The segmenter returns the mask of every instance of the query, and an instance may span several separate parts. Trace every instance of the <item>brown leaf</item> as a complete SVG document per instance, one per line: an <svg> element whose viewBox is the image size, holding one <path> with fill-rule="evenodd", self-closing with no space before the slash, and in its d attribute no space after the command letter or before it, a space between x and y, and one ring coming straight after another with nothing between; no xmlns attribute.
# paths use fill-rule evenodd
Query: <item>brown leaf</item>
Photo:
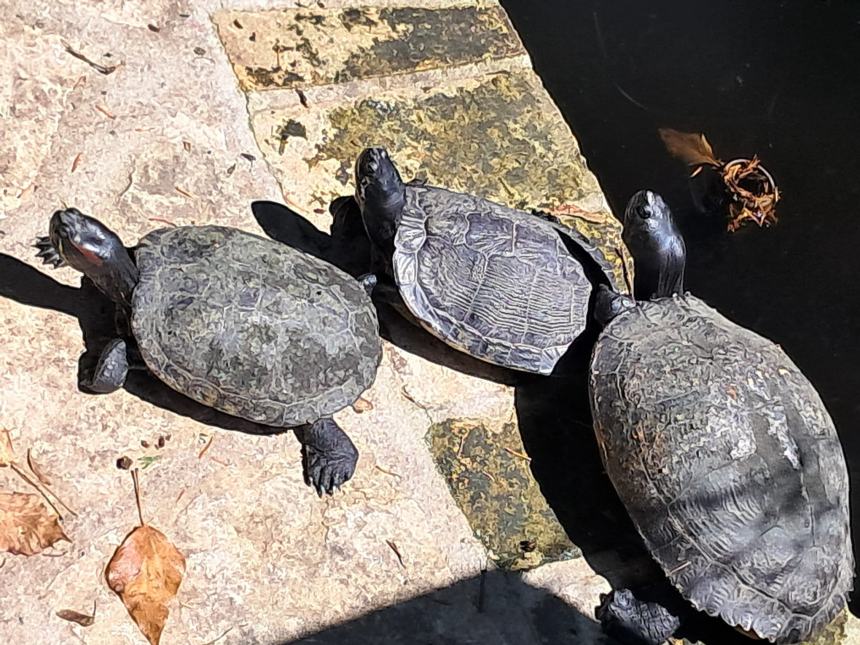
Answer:
<svg viewBox="0 0 860 645"><path fill-rule="evenodd" d="M715 157L712 148L703 133L687 133L662 127L659 132L661 138L669 153L689 165L700 165L704 164L716 166L722 165Z"/></svg>
<svg viewBox="0 0 860 645"><path fill-rule="evenodd" d="M158 645L162 631L169 614L167 603L176 595L184 574L186 565L184 556L172 545L165 535L153 527L142 525L132 531L114 554L105 571L106 579L110 588L120 597L134 621L152 645Z"/></svg>
<svg viewBox="0 0 860 645"><path fill-rule="evenodd" d="M0 492L0 551L6 551L13 554L34 555L62 540L70 541L59 524L58 517L49 513L38 495L31 494Z"/></svg>
<svg viewBox="0 0 860 645"><path fill-rule="evenodd" d="M46 485L50 485L52 483L51 479L47 476L39 465L35 461L32 457L30 448L27 452L27 462L29 467L39 480L41 482Z"/></svg>
<svg viewBox="0 0 860 645"><path fill-rule="evenodd" d="M84 627L89 627L94 623L96 606L94 601L92 615L85 614L72 610L62 610L57 612L56 615L60 618L72 622L74 622Z"/></svg>
<svg viewBox="0 0 860 645"><path fill-rule="evenodd" d="M12 444L10 435L8 429L0 429L0 467L4 467L8 466L15 461L14 456L14 450Z"/></svg>
<svg viewBox="0 0 860 645"><path fill-rule="evenodd" d="M357 413L363 413L374 409L372 402L366 399L360 397L353 403L351 407Z"/></svg>

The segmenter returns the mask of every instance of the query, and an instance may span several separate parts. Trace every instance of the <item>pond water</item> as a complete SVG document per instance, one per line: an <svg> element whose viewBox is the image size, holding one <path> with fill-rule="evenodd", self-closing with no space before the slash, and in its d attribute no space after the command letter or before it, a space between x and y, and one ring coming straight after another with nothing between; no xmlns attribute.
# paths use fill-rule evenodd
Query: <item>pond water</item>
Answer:
<svg viewBox="0 0 860 645"><path fill-rule="evenodd" d="M766 2L638 1L502 0L534 61L537 70L573 130L615 213L621 214L628 197L641 187L660 191L677 215L688 246L687 288L737 322L781 344L817 388L834 419L848 458L855 503L860 497L860 291L857 287L860 268L860 75L860 3L833 1ZM704 132L722 160L757 154L775 177L784 198L778 205L779 224L767 230L750 225L733 234L725 231L725 221L712 221L694 212L683 165L668 156L656 131L661 127ZM853 503L855 545L860 539L860 504Z"/></svg>

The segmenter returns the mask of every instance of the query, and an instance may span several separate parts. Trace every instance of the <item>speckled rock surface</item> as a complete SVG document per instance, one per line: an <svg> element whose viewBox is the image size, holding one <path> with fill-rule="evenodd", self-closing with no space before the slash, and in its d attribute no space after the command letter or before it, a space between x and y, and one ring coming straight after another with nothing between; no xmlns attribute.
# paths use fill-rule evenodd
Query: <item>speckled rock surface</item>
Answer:
<svg viewBox="0 0 860 645"><path fill-rule="evenodd" d="M353 153L368 143L387 143L405 172L516 205L554 208L607 246L616 246L618 230L572 136L534 74L515 34L495 2L455 3L437 0L301 2L260 0L10 1L0 26L0 317L0 426L9 428L20 462L28 450L53 481L52 488L79 513L63 522L72 543L34 557L0 555L0 642L117 644L146 642L104 580L104 566L137 519L130 477L114 465L123 454L142 469L143 512L187 557L187 569L161 643L266 644L302 642L477 643L605 642L590 615L608 585L581 557L545 565L526 573L502 573L451 494L425 440L428 430L462 418L515 436L522 399L500 376L422 338L417 330L392 325L376 381L357 405L336 415L362 453L354 478L340 494L320 500L302 482L298 442L289 434L256 437L143 375L135 375L124 390L105 396L87 396L76 389L78 360L93 324L110 319L110 310L68 269L49 271L36 264L31 242L46 231L49 214L64 202L96 215L130 243L164 224L220 224L261 232L250 205L258 199L286 203L327 231L329 199L351 191L349 173ZM525 517L542 516L559 530L545 501L531 502L538 484L521 470ZM55 616L62 608L87 612L97 602L95 624L84 628ZM7 469L0 469L0 489L26 491L27 487ZM554 405L535 395L535 420ZM67 52L67 46L110 72L105 74ZM464 48L463 20L475 38Z"/></svg>

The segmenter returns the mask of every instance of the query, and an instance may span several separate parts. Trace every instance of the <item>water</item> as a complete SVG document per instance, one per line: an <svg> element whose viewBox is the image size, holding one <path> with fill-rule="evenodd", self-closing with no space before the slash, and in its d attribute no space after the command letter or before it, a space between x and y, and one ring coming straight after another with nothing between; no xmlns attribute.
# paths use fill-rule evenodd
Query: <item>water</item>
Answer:
<svg viewBox="0 0 860 645"><path fill-rule="evenodd" d="M687 288L737 322L781 344L818 389L837 426L848 459L853 489L853 526L860 526L860 293L860 129L860 3L832 1L763 2L641 1L502 0L532 57L537 70L574 131L615 212L621 214L627 199L638 188L660 191L677 215L688 246ZM682 165L667 155L657 134L659 126L706 133L719 157L726 159L757 153L776 179L784 197L778 207L779 225L765 230L747 226L737 233L727 234L723 221L712 222L694 212Z"/></svg>

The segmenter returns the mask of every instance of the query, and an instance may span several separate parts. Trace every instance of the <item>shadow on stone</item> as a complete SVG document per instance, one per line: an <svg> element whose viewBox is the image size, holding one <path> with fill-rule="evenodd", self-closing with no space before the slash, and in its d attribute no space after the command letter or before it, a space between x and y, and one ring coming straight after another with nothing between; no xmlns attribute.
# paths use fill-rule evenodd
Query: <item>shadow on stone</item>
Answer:
<svg viewBox="0 0 860 645"><path fill-rule="evenodd" d="M485 575L464 580L447 587L390 606L292 641L285 641L280 645L299 644L340 645L344 643L402 645L431 643L435 645L458 645L492 643L500 645L541 645L549 643L563 643L615 645L614 641L602 635L598 624L559 598L543 590L526 584L518 574L509 574L489 570Z"/></svg>
<svg viewBox="0 0 860 645"><path fill-rule="evenodd" d="M0 295L26 305L57 311L77 318L83 335L84 351L80 358L77 378L79 383L82 374L88 373L95 365L102 349L108 341L116 336L114 325L114 305L86 278L82 278L80 288L66 286L42 272L11 256L0 253ZM170 388L159 380L144 372L130 372L124 388L130 393L147 402L180 415L191 418L201 423L225 429L254 434L277 434L290 431L288 429L265 426L225 414L196 402Z"/></svg>

